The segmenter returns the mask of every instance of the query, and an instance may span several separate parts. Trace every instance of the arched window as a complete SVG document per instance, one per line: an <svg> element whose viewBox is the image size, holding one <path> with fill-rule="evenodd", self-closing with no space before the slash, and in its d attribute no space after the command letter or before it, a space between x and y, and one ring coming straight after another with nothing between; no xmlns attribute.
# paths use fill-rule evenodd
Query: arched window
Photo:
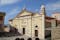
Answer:
<svg viewBox="0 0 60 40"><path fill-rule="evenodd" d="M23 28L23 34L25 34L25 28Z"/></svg>
<svg viewBox="0 0 60 40"><path fill-rule="evenodd" d="M24 40L24 38L19 39L22 40Z"/></svg>
<svg viewBox="0 0 60 40"><path fill-rule="evenodd" d="M38 30L35 30L35 36L38 36Z"/></svg>
<svg viewBox="0 0 60 40"><path fill-rule="evenodd" d="M20 38L16 38L15 40L20 40Z"/></svg>
<svg viewBox="0 0 60 40"><path fill-rule="evenodd" d="M41 40L39 38L35 38L35 40Z"/></svg>
<svg viewBox="0 0 60 40"><path fill-rule="evenodd" d="M32 38L28 38L28 40L32 40Z"/></svg>

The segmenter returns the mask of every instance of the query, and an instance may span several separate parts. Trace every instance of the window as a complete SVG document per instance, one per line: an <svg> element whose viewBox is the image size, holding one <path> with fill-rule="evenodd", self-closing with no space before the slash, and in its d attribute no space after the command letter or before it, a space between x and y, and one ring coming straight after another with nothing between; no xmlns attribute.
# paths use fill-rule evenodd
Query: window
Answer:
<svg viewBox="0 0 60 40"><path fill-rule="evenodd" d="M28 40L32 40L32 38L28 38Z"/></svg>
<svg viewBox="0 0 60 40"><path fill-rule="evenodd" d="M57 19L56 21L56 27L57 25Z"/></svg>
<svg viewBox="0 0 60 40"><path fill-rule="evenodd" d="M34 27L39 27L37 25Z"/></svg>
<svg viewBox="0 0 60 40"><path fill-rule="evenodd" d="M23 34L25 34L25 28L23 28Z"/></svg>
<svg viewBox="0 0 60 40"><path fill-rule="evenodd" d="M38 38L34 39L37 40L41 40Z"/></svg>
<svg viewBox="0 0 60 40"><path fill-rule="evenodd" d="M35 30L35 36L38 36L38 30Z"/></svg>

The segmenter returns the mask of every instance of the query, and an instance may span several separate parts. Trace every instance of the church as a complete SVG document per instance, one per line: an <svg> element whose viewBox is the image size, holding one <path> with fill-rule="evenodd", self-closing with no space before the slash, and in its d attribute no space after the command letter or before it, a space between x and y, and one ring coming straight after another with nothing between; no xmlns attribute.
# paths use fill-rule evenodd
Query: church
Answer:
<svg viewBox="0 0 60 40"><path fill-rule="evenodd" d="M58 30L56 29L57 26L59 28L60 25L60 20L59 17L60 17L60 14L59 13L54 13L54 14L53 13L51 17L46 15L46 10L45 10L45 6L43 5L42 5L40 10L39 13L30 12L30 11L26 10L26 8L23 9L19 14L17 14L17 16L12 19L9 20L9 25L12 26L13 28L17 28L15 30L17 29L18 30L18 32L15 31L12 31L13 32L13 34L11 32L9 33L9 30L7 31L7 29L3 30L8 33L7 34L9 34L9 36L8 37L5 37L2 39L2 38L0 38L1 40L57 40L57 39L55 39L57 35L55 35L55 31L56 31L56 34ZM17 32L18 34L16 34ZM10 35L11 33L12 35ZM52 30L52 29L54 29ZM13 35L13 34L15 34ZM4 15L5 16L5 15ZM55 30L56 29L56 30ZM56 31L57 30L57 31ZM15 33L14 33L15 32ZM18 32L19 32L19 33ZM20 34L19 33L20 33ZM60 35L60 34L59 35ZM12 37L11 36L12 36ZM59 37L60 37L60 36Z"/></svg>
<svg viewBox="0 0 60 40"><path fill-rule="evenodd" d="M56 27L56 19L54 17L50 17L46 15L46 12L45 7L46 6L42 5L39 13L34 13L26 10L26 8L21 11L16 17L10 20L9 19L9 24L18 29L18 32L22 34L23 35L25 35L32 39L35 38L33 39L38 39L42 40L47 39L51 40L51 29L52 27Z"/></svg>

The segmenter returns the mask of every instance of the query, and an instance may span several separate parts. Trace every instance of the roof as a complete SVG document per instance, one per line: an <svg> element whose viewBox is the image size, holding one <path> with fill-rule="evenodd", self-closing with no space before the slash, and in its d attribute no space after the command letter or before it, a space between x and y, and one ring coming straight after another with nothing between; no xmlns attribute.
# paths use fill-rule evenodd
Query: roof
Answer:
<svg viewBox="0 0 60 40"><path fill-rule="evenodd" d="M56 19L48 16L45 17L46 20L45 21L49 23L52 21L50 20Z"/></svg>
<svg viewBox="0 0 60 40"><path fill-rule="evenodd" d="M55 18L47 16L44 18L49 19L55 19Z"/></svg>
<svg viewBox="0 0 60 40"><path fill-rule="evenodd" d="M22 10L19 14L18 13L16 17L17 17L23 13L24 12L29 12L31 15L35 13L34 12L28 11L26 9Z"/></svg>
<svg viewBox="0 0 60 40"><path fill-rule="evenodd" d="M0 12L0 15L4 15L5 17L5 12Z"/></svg>
<svg viewBox="0 0 60 40"><path fill-rule="evenodd" d="M10 31L9 32L5 32L4 30L4 32L0 32L0 37L10 37L17 36L21 36L22 34L18 32L19 31L15 28L11 26L8 27L10 27Z"/></svg>
<svg viewBox="0 0 60 40"><path fill-rule="evenodd" d="M11 21L15 18L18 17L30 16L32 16L38 14L30 11L28 11L25 9L23 10L18 14L17 15L17 16L12 19L8 20ZM30 13L30 15L18 16L20 15L25 11L29 13Z"/></svg>
<svg viewBox="0 0 60 40"><path fill-rule="evenodd" d="M8 20L10 21L14 20L12 19Z"/></svg>

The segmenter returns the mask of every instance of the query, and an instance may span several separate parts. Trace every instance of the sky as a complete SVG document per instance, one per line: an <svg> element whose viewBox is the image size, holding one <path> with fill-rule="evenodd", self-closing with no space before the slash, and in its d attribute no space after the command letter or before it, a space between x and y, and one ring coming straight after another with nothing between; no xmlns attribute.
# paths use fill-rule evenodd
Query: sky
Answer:
<svg viewBox="0 0 60 40"><path fill-rule="evenodd" d="M4 24L8 24L8 20L14 18L17 14L21 12L24 7L26 7L26 10L33 12L40 12L40 9L41 5L45 5L46 14L49 16L51 16L53 12L60 12L60 0L0 0L0 12L5 12L6 14L5 18L4 22L5 20Z"/></svg>

